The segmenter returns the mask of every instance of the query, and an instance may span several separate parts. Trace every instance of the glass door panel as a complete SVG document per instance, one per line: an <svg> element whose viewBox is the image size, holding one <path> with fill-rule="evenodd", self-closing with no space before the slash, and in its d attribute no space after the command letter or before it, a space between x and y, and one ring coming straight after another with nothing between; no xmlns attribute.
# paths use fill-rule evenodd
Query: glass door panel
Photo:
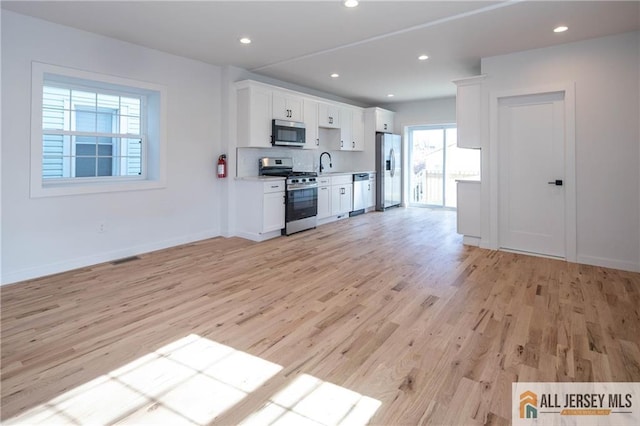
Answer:
<svg viewBox="0 0 640 426"><path fill-rule="evenodd" d="M443 168L444 138L442 129L416 129L411 131L410 144L410 184L411 192L410 196L411 204L426 205L443 205Z"/></svg>
<svg viewBox="0 0 640 426"><path fill-rule="evenodd" d="M480 169L480 150L457 148L457 128L452 125L440 125L436 126L418 126L409 128L409 163L410 205L425 205L452 208L457 208L457 179L479 179Z"/></svg>

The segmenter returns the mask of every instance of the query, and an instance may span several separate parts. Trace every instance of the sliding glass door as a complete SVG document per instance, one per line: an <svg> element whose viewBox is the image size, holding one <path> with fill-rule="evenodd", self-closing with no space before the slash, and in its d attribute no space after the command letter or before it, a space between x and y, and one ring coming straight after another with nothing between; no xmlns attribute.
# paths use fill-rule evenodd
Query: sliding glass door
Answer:
<svg viewBox="0 0 640 426"><path fill-rule="evenodd" d="M460 149L456 146L457 132L455 125L439 125L437 126L415 126L409 128L409 182L410 188L409 199L411 205L456 208L456 179L474 178L480 175L480 150Z"/></svg>

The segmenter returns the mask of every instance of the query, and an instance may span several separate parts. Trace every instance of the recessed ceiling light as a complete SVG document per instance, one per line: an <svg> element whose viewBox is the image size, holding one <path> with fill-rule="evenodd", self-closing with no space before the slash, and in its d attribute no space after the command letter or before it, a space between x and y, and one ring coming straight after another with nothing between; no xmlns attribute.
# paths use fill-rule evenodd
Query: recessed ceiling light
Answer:
<svg viewBox="0 0 640 426"><path fill-rule="evenodd" d="M421 61L427 60L430 57L427 55L423 55L425 54L421 55L417 58Z"/></svg>
<svg viewBox="0 0 640 426"><path fill-rule="evenodd" d="M559 33L564 32L568 30L568 27L566 26L559 26L552 30L556 33Z"/></svg>
<svg viewBox="0 0 640 426"><path fill-rule="evenodd" d="M330 75L332 78L338 78L339 76L339 74L338 73L334 73Z"/></svg>
<svg viewBox="0 0 640 426"><path fill-rule="evenodd" d="M247 37L240 38L240 43L245 44L249 44L251 43L251 39Z"/></svg>
<svg viewBox="0 0 640 426"><path fill-rule="evenodd" d="M344 6L350 8L352 8L358 6L359 3L358 0L348 0L344 1Z"/></svg>
<svg viewBox="0 0 640 426"><path fill-rule="evenodd" d="M389 93L391 94L387 94L387 98L388 96L390 98L395 96L396 95Z"/></svg>

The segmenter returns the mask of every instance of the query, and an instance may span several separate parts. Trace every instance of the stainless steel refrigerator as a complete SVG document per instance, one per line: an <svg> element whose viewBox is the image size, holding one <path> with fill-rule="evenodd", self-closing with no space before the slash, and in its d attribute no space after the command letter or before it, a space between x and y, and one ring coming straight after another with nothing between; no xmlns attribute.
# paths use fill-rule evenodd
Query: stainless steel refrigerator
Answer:
<svg viewBox="0 0 640 426"><path fill-rule="evenodd" d="M402 177L401 144L401 135L385 133L376 133L376 210L383 211L389 207L401 205L401 181Z"/></svg>

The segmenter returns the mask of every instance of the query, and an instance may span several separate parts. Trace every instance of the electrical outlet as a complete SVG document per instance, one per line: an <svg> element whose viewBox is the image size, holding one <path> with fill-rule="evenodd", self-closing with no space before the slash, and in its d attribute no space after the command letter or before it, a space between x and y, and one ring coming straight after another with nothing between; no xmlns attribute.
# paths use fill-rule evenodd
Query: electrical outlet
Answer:
<svg viewBox="0 0 640 426"><path fill-rule="evenodd" d="M106 224L104 222L100 222L98 226L98 231L99 233L103 233L106 232Z"/></svg>

